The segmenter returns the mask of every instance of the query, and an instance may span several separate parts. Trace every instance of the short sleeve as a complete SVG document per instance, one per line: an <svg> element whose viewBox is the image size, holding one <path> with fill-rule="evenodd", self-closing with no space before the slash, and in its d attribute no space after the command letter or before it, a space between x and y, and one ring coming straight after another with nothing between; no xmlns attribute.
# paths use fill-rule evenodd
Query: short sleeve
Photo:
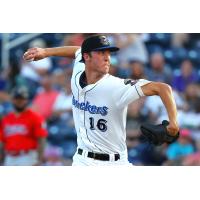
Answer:
<svg viewBox="0 0 200 200"><path fill-rule="evenodd" d="M82 58L81 49L80 47L76 52L75 55L75 59L74 64L73 73L77 73L77 72L85 70L85 64L81 62L80 62Z"/></svg>
<svg viewBox="0 0 200 200"><path fill-rule="evenodd" d="M132 102L144 96L145 96L141 88L141 86L145 85L149 83L150 83L150 81L143 79L136 80L126 79L120 79L120 81L118 82L116 90L114 92L114 97L116 104L116 106L121 108L126 106Z"/></svg>
<svg viewBox="0 0 200 200"><path fill-rule="evenodd" d="M35 115L34 124L34 135L37 137L47 137L48 134L46 129L47 127L46 128L46 123L43 119L43 118L38 115Z"/></svg>

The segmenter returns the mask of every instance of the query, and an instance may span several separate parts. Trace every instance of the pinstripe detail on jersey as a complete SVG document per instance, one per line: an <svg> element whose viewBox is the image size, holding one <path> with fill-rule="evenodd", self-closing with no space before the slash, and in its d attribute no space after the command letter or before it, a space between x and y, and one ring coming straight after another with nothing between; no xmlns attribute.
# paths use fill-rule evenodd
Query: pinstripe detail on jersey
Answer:
<svg viewBox="0 0 200 200"><path fill-rule="evenodd" d="M85 112L87 111L84 111L84 124L86 131L87 137L90 142L90 143L95 144L93 145L101 151L101 152L105 152L100 148L94 143L90 141L92 140L90 140L89 137L87 133L87 129L85 123L86 119L85 118ZM84 102L86 102L86 94L97 86L96 84L94 87L89 90L85 92L84 98Z"/></svg>
<svg viewBox="0 0 200 200"><path fill-rule="evenodd" d="M75 80L74 78L75 82L75 84L77 88L78 92L78 102L79 100L79 89L76 82L76 78L78 74L82 72L83 71L79 71L75 76Z"/></svg>
<svg viewBox="0 0 200 200"><path fill-rule="evenodd" d="M104 151L99 148L93 143L92 142L89 138L87 133L87 129L85 123L85 110L84 113L84 125L86 132L86 134L88 141L101 151L103 152ZM77 81L76 83L77 79L76 78L78 74L82 72L83 71L79 71L75 76L75 84L77 88L78 92L78 102L79 100L79 87L77 85ZM90 91L97 86L95 85L94 87L89 90L85 92L84 97L84 103L85 101L86 93ZM82 140L83 141L82 137L81 137L81 133L80 136Z"/></svg>
<svg viewBox="0 0 200 200"><path fill-rule="evenodd" d="M141 96L138 91L136 85L135 88L139 97L141 97Z"/></svg>
<svg viewBox="0 0 200 200"><path fill-rule="evenodd" d="M76 78L79 73L83 71L79 71L75 76L74 80L75 82L76 88L77 86L78 94L78 101L79 99L79 89L76 82ZM79 131L80 134L79 134L82 141L84 142L81 136L80 130ZM73 93L72 94L74 97Z"/></svg>

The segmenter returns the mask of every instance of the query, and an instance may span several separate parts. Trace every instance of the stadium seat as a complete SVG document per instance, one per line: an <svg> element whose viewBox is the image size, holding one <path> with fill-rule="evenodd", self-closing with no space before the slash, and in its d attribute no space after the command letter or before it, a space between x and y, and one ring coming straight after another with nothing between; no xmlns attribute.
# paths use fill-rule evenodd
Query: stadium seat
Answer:
<svg viewBox="0 0 200 200"><path fill-rule="evenodd" d="M163 47L164 49L164 47L166 48L170 46L171 38L171 34L167 33L151 33L150 36L149 42L153 44L157 44Z"/></svg>
<svg viewBox="0 0 200 200"><path fill-rule="evenodd" d="M146 46L149 53L150 54L152 54L156 52L160 52L163 53L163 49L160 45L154 44L147 44Z"/></svg>
<svg viewBox="0 0 200 200"><path fill-rule="evenodd" d="M188 57L194 64L195 66L195 64L198 65L200 64L200 50L196 49L192 49L188 50Z"/></svg>
<svg viewBox="0 0 200 200"><path fill-rule="evenodd" d="M174 56L172 62L174 65L180 65L182 61L188 57L187 50L184 48L180 48L181 47L177 48L172 48L173 56Z"/></svg>
<svg viewBox="0 0 200 200"><path fill-rule="evenodd" d="M60 121L54 121L56 122L51 122L51 124L48 124L48 130L49 134L48 137L49 141L56 145L60 145L60 143L69 139L76 139L76 132L74 127L71 127L67 126L66 122Z"/></svg>
<svg viewBox="0 0 200 200"><path fill-rule="evenodd" d="M172 65L176 62L176 58L173 51L170 49L168 49L164 51L164 55L165 59L166 62L171 64Z"/></svg>

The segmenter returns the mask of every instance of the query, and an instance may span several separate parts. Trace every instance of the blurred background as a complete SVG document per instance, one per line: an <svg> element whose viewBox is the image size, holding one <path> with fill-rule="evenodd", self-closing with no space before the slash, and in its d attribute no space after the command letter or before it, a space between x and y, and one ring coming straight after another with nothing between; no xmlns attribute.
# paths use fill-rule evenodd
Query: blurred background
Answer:
<svg viewBox="0 0 200 200"><path fill-rule="evenodd" d="M121 48L120 53L112 55L110 73L121 78L128 78L137 79L144 78L153 81L159 81L167 83L173 88L175 98L178 110L178 122L180 126L180 137L176 143L169 145L164 145L157 147L148 144L139 137L140 132L139 128L142 122L160 123L164 119L168 119L166 111L160 99L155 96L141 99L129 105L127 121L127 142L129 161L135 165L177 165L200 165L200 34L177 33L123 34L125 33L110 34L106 33L111 43ZM85 38L92 34L86 34L78 33L74 34L58 33L37 33L31 34L15 33L5 34L0 34L0 116L1 118L13 110L10 93L15 86L27 86L30 94L29 105L33 110L37 112L45 119L47 124L48 136L44 154L44 165L50 166L55 165L71 165L72 157L76 150L76 134L72 117L71 102L72 95L71 93L70 82L73 66L73 60L67 58L53 57L48 58L35 62L25 62L22 57L24 53L28 48L35 47L53 47L66 45L79 46Z"/></svg>

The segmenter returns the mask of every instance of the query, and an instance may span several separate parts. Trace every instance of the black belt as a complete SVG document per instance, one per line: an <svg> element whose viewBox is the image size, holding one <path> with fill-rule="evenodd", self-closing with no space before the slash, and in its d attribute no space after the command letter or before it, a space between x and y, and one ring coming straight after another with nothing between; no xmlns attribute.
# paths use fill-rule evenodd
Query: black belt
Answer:
<svg viewBox="0 0 200 200"><path fill-rule="evenodd" d="M110 161L110 156L109 154L95 153L91 152L87 152L87 157L92 158L97 160L106 161ZM120 159L120 155L118 154L114 154L114 160L116 161ZM79 148L78 150L78 154L82 155L83 154L83 150Z"/></svg>

